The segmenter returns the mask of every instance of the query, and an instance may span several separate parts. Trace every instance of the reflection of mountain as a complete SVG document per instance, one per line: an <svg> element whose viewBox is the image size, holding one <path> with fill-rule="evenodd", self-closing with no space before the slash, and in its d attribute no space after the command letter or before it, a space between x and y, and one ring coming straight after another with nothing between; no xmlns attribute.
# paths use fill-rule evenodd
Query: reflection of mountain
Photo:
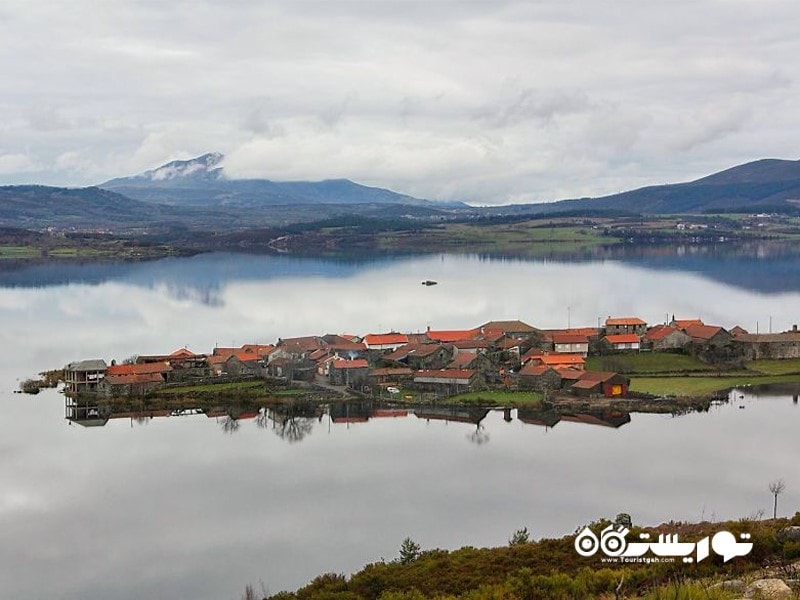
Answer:
<svg viewBox="0 0 800 600"><path fill-rule="evenodd" d="M355 275L368 265L378 262L387 266L394 263L396 259L346 261L285 257L280 256L212 253L186 258L171 258L138 262L83 262L69 261L16 264L0 262L0 287L23 288L34 288L74 284L97 285L113 282L166 291L169 296L179 299L189 299L209 305L219 304L219 294L226 284L238 281L263 281L283 277L328 277L343 278Z"/></svg>
<svg viewBox="0 0 800 600"><path fill-rule="evenodd" d="M42 287L75 284L97 285L112 281L152 289L164 289L172 297L192 300L212 305L218 303L220 292L228 283L266 281L278 278L349 278L371 269L390 270L400 265L419 263L419 268L427 274L433 263L444 261L443 255L359 257L331 259L285 256L212 253L185 258L174 258L137 262L82 262L72 261L29 263L0 260L0 287ZM538 265L556 262L565 264L612 260L646 270L689 272L731 286L764 293L776 293L800 290L800 244L784 242L753 242L740 244L694 245L614 245L581 250L573 256L542 259L528 259L521 257L474 255L451 257L458 265L451 277L461 277L464 264L511 263ZM446 269L441 271L443 280L449 273Z"/></svg>

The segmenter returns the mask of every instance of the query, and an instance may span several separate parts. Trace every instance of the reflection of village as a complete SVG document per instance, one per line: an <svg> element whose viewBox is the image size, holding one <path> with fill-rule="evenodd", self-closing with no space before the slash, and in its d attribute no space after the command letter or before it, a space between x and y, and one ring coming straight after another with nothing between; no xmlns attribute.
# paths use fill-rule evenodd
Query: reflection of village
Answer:
<svg viewBox="0 0 800 600"><path fill-rule="evenodd" d="M797 328L785 333L750 333L738 326L730 330L695 319L682 320L673 318L669 323L650 325L636 317L610 318L601 326L559 329L539 329L521 321L491 321L470 330L429 330L419 333L387 333L363 335L324 335L279 339L275 345L248 344L238 348L216 347L210 354L198 354L183 348L170 354L132 357L120 364L99 359L73 362L64 369L67 395L95 395L109 398L145 396L164 388L259 379L268 380L292 387L298 384L348 395L402 399L439 398L469 391L493 389L522 390L587 397L628 397L630 380L615 369L615 355L645 352L666 352L692 355L710 364L733 364L761 358L800 358L800 333ZM588 356L603 356L603 370L585 369Z"/></svg>
<svg viewBox="0 0 800 600"><path fill-rule="evenodd" d="M86 427L103 427L111 421L128 421L131 426L145 424L153 419L170 418L176 420L191 416L214 420L223 432L234 433L245 423L251 422L260 428L271 430L280 437L290 442L300 441L313 431L315 424L345 427L381 420L415 418L420 421L465 424L471 426L469 433L472 440L480 444L487 439L483 430L483 422L490 413L502 413L504 422L510 423L515 421L549 430L561 422L617 428L631 421L630 413L606 408L581 412L567 412L556 409L539 410L528 408L513 409L509 408L500 409L475 407L434 406L399 408L395 405L369 402L336 402L328 404L306 403L284 404L254 408L231 405L208 409L196 408L187 409L113 408L107 405L66 398L66 417L72 423Z"/></svg>

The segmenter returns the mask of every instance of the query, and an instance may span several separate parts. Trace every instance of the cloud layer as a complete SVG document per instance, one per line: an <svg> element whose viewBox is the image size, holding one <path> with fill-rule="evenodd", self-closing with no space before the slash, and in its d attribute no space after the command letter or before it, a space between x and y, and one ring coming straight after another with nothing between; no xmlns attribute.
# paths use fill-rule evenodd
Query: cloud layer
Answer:
<svg viewBox="0 0 800 600"><path fill-rule="evenodd" d="M40 182L83 186L213 150L227 153L226 171L233 176L302 179L345 177L423 197L464 200L480 204L533 201L609 193L646 184L685 180L760 157L799 158L791 132L800 124L797 96L800 42L793 29L800 7L790 0L620 3L561 2L278 2L192 3L53 1L34 4L9 0L0 9L0 74L8 84L0 93L0 183Z"/></svg>

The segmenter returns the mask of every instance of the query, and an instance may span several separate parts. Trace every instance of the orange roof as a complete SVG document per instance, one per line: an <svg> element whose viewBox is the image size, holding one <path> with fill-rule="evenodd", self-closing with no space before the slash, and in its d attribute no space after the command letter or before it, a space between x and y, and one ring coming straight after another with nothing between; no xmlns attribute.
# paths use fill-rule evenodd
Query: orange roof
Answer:
<svg viewBox="0 0 800 600"><path fill-rule="evenodd" d="M690 326L695 325L702 325L704 324L701 319L689 319L675 320L674 318L671 324L680 329L683 329Z"/></svg>
<svg viewBox="0 0 800 600"><path fill-rule="evenodd" d="M385 345L404 344L408 343L408 337L404 334L392 332L393 333L381 334L367 334L364 338L364 343L369 346L380 345Z"/></svg>
<svg viewBox="0 0 800 600"><path fill-rule="evenodd" d="M426 333L427 337L432 340L442 342L453 342L473 339L476 334L476 330L432 330L428 329Z"/></svg>
<svg viewBox="0 0 800 600"><path fill-rule="evenodd" d="M532 358L535 361L539 361L544 364L549 366L560 365L583 365L585 362L584 358L579 354L567 353L553 353Z"/></svg>
<svg viewBox="0 0 800 600"><path fill-rule="evenodd" d="M256 344L246 344L241 347L241 351L246 352L254 353L260 358L266 357L274 351L276 347L272 345Z"/></svg>
<svg viewBox="0 0 800 600"><path fill-rule="evenodd" d="M609 335L605 336L605 340L612 344L619 344L640 343L640 337L635 334L618 334L616 335Z"/></svg>
<svg viewBox="0 0 800 600"><path fill-rule="evenodd" d="M107 368L107 375L123 375L140 374L163 373L173 371L170 365L166 363L145 363L143 364L134 364L112 365Z"/></svg>
<svg viewBox="0 0 800 600"><path fill-rule="evenodd" d="M637 326L646 325L646 322L636 317L614 318L606 318L606 326Z"/></svg>
<svg viewBox="0 0 800 600"><path fill-rule="evenodd" d="M344 369L365 368L369 368L368 362L364 359L358 359L354 360L334 360L331 364L332 367L336 369Z"/></svg>
<svg viewBox="0 0 800 600"><path fill-rule="evenodd" d="M258 361L260 357L255 353L246 351L238 350L226 356L226 360L231 359L229 358L234 357L243 362Z"/></svg>

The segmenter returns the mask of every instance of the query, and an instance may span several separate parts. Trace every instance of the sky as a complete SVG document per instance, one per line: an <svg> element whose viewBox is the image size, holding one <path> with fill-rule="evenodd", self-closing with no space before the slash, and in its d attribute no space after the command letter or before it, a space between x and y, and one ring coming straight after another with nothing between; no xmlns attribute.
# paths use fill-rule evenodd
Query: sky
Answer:
<svg viewBox="0 0 800 600"><path fill-rule="evenodd" d="M139 0L0 0L0 184L90 185L212 151L225 153L225 173L230 177L306 180L345 178L425 198L491 204L550 201L563 198L603 195L646 185L685 181L758 158L800 159L795 132L800 128L800 37L796 35L800 6L795 0L509 1L292 1L170 2Z"/></svg>

